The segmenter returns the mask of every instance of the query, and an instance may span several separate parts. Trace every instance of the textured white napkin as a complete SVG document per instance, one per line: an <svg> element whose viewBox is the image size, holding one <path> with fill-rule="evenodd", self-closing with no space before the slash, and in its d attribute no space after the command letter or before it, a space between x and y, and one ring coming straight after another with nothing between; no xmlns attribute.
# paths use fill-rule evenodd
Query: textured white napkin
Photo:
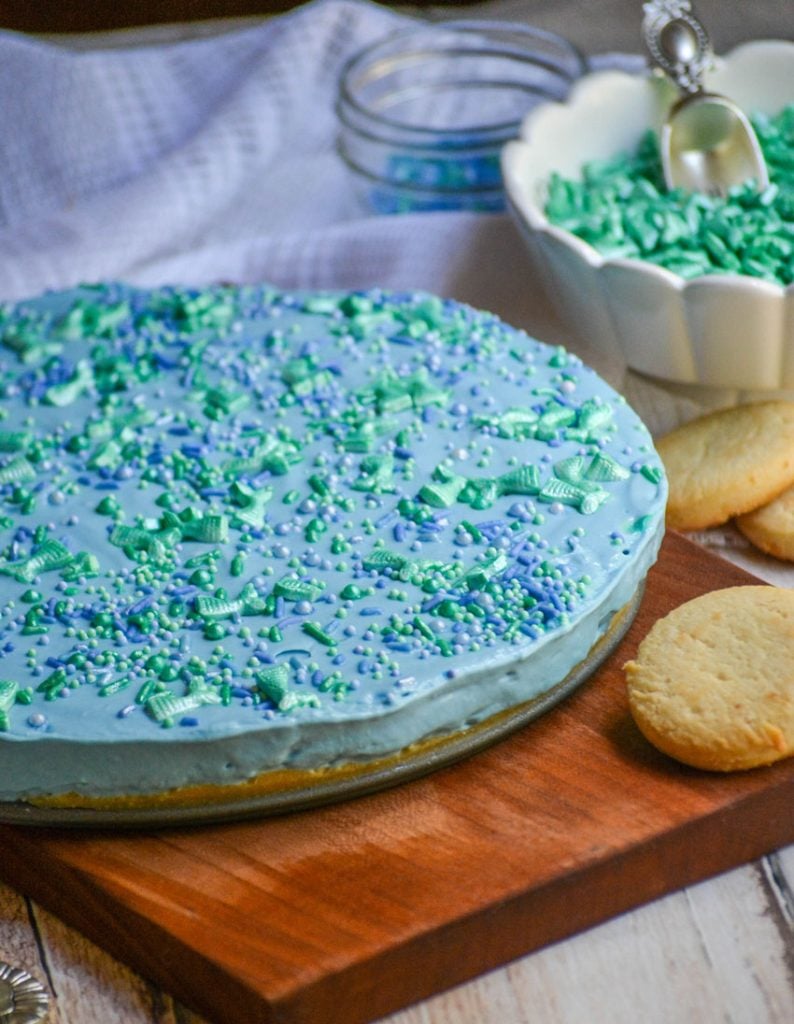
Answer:
<svg viewBox="0 0 794 1024"><path fill-rule="evenodd" d="M392 217L374 216L358 205L349 177L335 151L336 122L334 109L337 81L345 60L365 43L411 21L391 10L355 0L320 0L283 16L211 37L155 45L75 50L3 32L0 40L0 299L12 299L81 281L122 277L134 283L267 279L280 286L383 286L424 288L486 306L522 327L530 321L534 290L523 245L507 218L453 213Z"/></svg>
<svg viewBox="0 0 794 1024"><path fill-rule="evenodd" d="M396 12L359 0L317 0L286 15L211 36L151 45L92 48L57 45L0 31L0 301L87 281L118 278L137 284L269 281L281 287L384 287L425 289L488 309L545 340L572 344L545 300L520 237L507 216L458 213L376 216L361 208L335 148L335 96L339 73L346 59L366 43L410 21ZM690 400L674 398L575 344L581 354L623 391L656 433L699 411ZM722 531L699 538L738 560L746 551L734 533ZM606 53L596 63L636 67L639 58ZM771 560L751 567L769 578L780 572Z"/></svg>

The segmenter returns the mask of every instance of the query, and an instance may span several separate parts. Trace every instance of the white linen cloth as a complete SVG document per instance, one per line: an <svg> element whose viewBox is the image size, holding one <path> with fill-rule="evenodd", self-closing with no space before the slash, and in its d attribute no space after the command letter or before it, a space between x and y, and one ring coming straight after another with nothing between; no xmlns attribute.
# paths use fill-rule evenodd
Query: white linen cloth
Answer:
<svg viewBox="0 0 794 1024"><path fill-rule="evenodd" d="M0 31L0 299L11 299L88 280L122 278L137 283L269 280L284 287L384 286L424 288L488 306L518 324L531 297L524 247L507 218L452 213L376 217L359 206L345 168L335 151L335 95L341 66L360 46L411 20L389 9L356 0L318 0L283 16L210 37L159 45L75 50Z"/></svg>
<svg viewBox="0 0 794 1024"><path fill-rule="evenodd" d="M291 13L210 36L153 45L74 48L0 31L0 300L16 300L49 289L109 278L139 284L269 281L280 287L336 288L376 286L423 289L489 309L511 323L553 343L567 341L534 280L524 246L508 216L441 212L378 217L362 209L334 145L336 129L334 106L338 77L345 60L364 44L409 21L406 16L361 0L317 0ZM623 390L654 431L666 429L698 410L580 349L580 354ZM773 581L790 585L788 570L753 553L730 528L698 538ZM605 54L593 63L637 66L638 57Z"/></svg>

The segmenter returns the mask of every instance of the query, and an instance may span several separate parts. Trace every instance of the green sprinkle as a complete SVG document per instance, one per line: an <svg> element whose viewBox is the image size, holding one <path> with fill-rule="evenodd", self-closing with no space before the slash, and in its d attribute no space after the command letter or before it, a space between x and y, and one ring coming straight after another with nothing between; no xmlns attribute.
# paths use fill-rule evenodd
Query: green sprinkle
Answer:
<svg viewBox="0 0 794 1024"><path fill-rule="evenodd" d="M652 466L648 464L644 464L641 468L640 472L643 477L653 484L658 484L663 480L664 474L663 469L659 466Z"/></svg>
<svg viewBox="0 0 794 1024"><path fill-rule="evenodd" d="M197 709L208 704L221 704L220 694L214 688L204 685L199 685L183 696L177 696L168 690L153 694L145 702L145 711L160 724L167 727L172 724L176 717Z"/></svg>
<svg viewBox="0 0 794 1024"><path fill-rule="evenodd" d="M302 581L288 575L275 583L274 594L290 601L315 601L323 592L326 586L325 582Z"/></svg>
<svg viewBox="0 0 794 1024"><path fill-rule="evenodd" d="M791 155L792 105L772 117L756 116L752 118L770 176L770 186L759 194L752 181L731 189L725 197L712 197L665 189L656 135L649 131L632 153L617 154L613 160L586 163L580 181L575 181L553 174L549 182L546 213L551 222L577 235L609 258L637 258L650 261L688 279L709 274L742 274L788 286L794 279L794 263L791 258L794 217L794 160Z"/></svg>
<svg viewBox="0 0 794 1024"><path fill-rule="evenodd" d="M231 600L205 595L198 595L195 599L195 606L197 614L206 620L216 621L231 618L241 611L242 603L238 600Z"/></svg>
<svg viewBox="0 0 794 1024"><path fill-rule="evenodd" d="M278 706L281 701L285 696L288 690L290 675L289 669L286 664L280 664L261 670L255 674L257 686L264 696Z"/></svg>
<svg viewBox="0 0 794 1024"><path fill-rule="evenodd" d="M100 501L95 510L99 515L114 515L120 511L120 506L117 500L112 495L107 495Z"/></svg>
<svg viewBox="0 0 794 1024"><path fill-rule="evenodd" d="M23 456L19 456L0 468L0 486L11 483L18 484L24 482L28 482L36 479L36 471L33 465Z"/></svg>
<svg viewBox="0 0 794 1024"><path fill-rule="evenodd" d="M436 642L436 636L432 629L420 618L418 616L413 618L413 626L422 636L431 641Z"/></svg>
<svg viewBox="0 0 794 1024"><path fill-rule="evenodd" d="M159 680L153 678L145 681L138 691L135 697L135 704L144 705L157 693L161 691L163 687Z"/></svg>
<svg viewBox="0 0 794 1024"><path fill-rule="evenodd" d="M44 400L46 404L60 407L64 407L71 404L85 392L91 389L94 384L94 375L92 366L88 361L83 360L78 363L72 378L62 383L53 385L45 391Z"/></svg>
<svg viewBox="0 0 794 1024"><path fill-rule="evenodd" d="M0 574L11 576L19 582L29 583L42 573L63 568L72 562L73 556L61 542L56 540L48 540L39 546L35 553L25 560L0 565Z"/></svg>
<svg viewBox="0 0 794 1024"><path fill-rule="evenodd" d="M7 453L12 453L24 451L32 442L32 435L27 431L0 431L0 452Z"/></svg>
<svg viewBox="0 0 794 1024"><path fill-rule="evenodd" d="M19 687L17 683L12 681L0 680L0 732L9 730L10 724L9 712L16 702L19 692Z"/></svg>
<svg viewBox="0 0 794 1024"><path fill-rule="evenodd" d="M262 694L275 705L280 712L287 713L299 707L319 707L319 700L314 694L301 694L289 688L289 671L286 665L278 665L260 671L255 674L257 687Z"/></svg>
<svg viewBox="0 0 794 1024"><path fill-rule="evenodd" d="M46 700L53 700L67 684L67 677L65 669L61 667L57 669L36 687L37 692L42 693Z"/></svg>
<svg viewBox="0 0 794 1024"><path fill-rule="evenodd" d="M130 684L131 680L129 676L122 676L101 686L98 691L100 696L105 697L120 692Z"/></svg>
<svg viewBox="0 0 794 1024"><path fill-rule="evenodd" d="M375 550L363 559L363 566L365 570L370 571L374 570L380 572L387 568L399 570L405 567L408 563L408 559L404 556L389 551L383 548L380 548Z"/></svg>
<svg viewBox="0 0 794 1024"><path fill-rule="evenodd" d="M481 531L473 524L466 520L461 521L461 527L469 534L476 543L480 543L483 538Z"/></svg>
<svg viewBox="0 0 794 1024"><path fill-rule="evenodd" d="M312 638L316 640L323 645L329 647L335 646L336 642L332 636L325 632L319 624L315 622L306 622L302 624L302 631Z"/></svg>

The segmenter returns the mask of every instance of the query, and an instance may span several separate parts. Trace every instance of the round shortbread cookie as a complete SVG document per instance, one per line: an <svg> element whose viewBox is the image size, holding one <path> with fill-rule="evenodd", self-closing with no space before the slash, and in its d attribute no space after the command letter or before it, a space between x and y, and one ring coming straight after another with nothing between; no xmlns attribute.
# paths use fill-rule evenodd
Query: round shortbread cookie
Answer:
<svg viewBox="0 0 794 1024"><path fill-rule="evenodd" d="M736 524L739 529L756 547L773 556L783 560L794 561L794 487L790 487L767 505L741 516L736 519Z"/></svg>
<svg viewBox="0 0 794 1024"><path fill-rule="evenodd" d="M625 665L631 714L646 738L661 751L693 767L717 771L730 771L768 764L794 754L794 591L765 586L741 586L714 591L683 604L656 623L639 646L636 658Z"/></svg>
<svg viewBox="0 0 794 1024"><path fill-rule="evenodd" d="M669 483L667 522L673 529L692 530L716 526L768 503L794 483L794 402L771 401L730 408L711 413L683 425L660 439L656 446L665 466Z"/></svg>

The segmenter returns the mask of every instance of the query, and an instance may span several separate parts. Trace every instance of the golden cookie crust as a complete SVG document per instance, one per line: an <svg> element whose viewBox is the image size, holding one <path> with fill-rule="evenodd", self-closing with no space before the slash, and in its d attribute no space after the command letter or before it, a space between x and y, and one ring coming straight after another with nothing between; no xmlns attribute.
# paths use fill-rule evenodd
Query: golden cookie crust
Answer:
<svg viewBox="0 0 794 1024"><path fill-rule="evenodd" d="M794 561L794 487L791 487L767 505L741 516L736 519L736 524L740 531L757 547L768 554L783 560Z"/></svg>
<svg viewBox="0 0 794 1024"><path fill-rule="evenodd" d="M661 751L693 767L715 771L729 771L766 765L794 754L794 592L769 586L740 586L714 591L683 604L655 623L639 647L636 658L625 665L631 715L647 739Z"/></svg>
<svg viewBox="0 0 794 1024"><path fill-rule="evenodd" d="M794 484L794 401L769 401L720 410L687 423L661 438L656 445L668 475L669 488L667 523L672 528L686 531L716 526L768 503Z"/></svg>

